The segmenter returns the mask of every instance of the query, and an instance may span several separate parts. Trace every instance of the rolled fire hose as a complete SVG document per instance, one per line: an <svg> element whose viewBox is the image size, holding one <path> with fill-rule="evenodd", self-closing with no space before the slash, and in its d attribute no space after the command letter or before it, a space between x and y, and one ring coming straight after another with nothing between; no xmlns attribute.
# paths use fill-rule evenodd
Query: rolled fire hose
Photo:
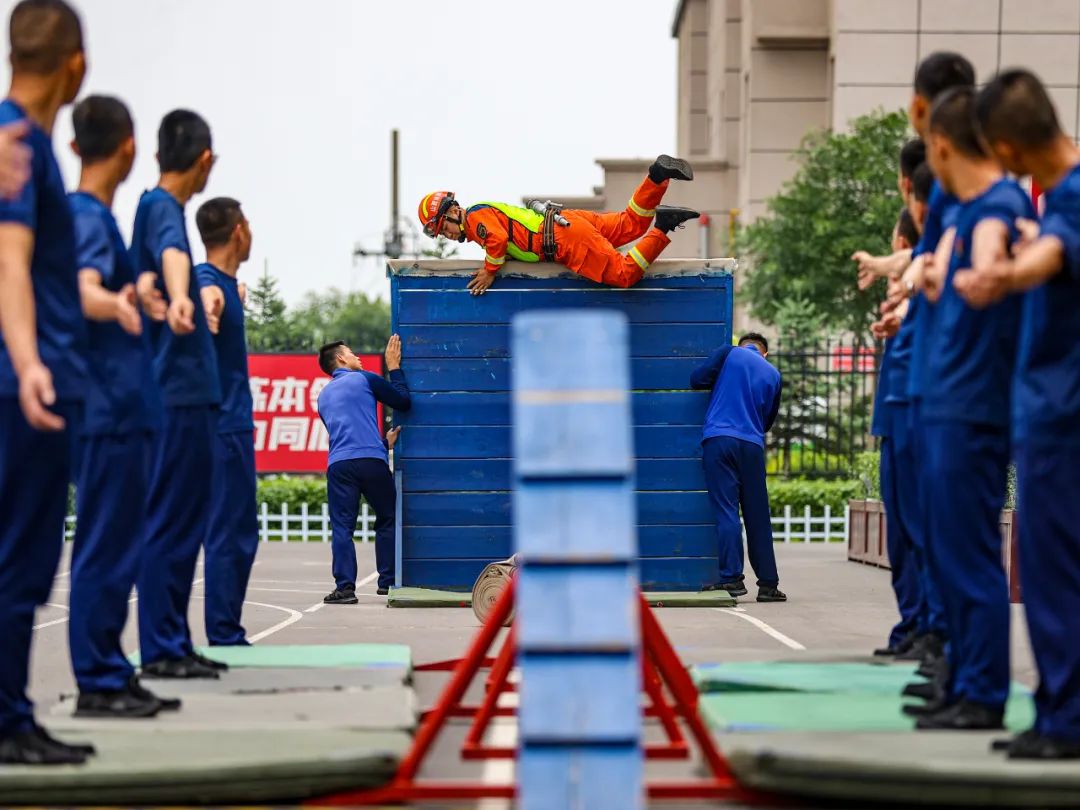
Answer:
<svg viewBox="0 0 1080 810"><path fill-rule="evenodd" d="M516 570L516 555L510 559L489 564L481 572L474 585L472 593L472 606L475 614L481 624L485 624L502 592L509 584ZM513 618L513 609L505 621L503 626L509 626Z"/></svg>

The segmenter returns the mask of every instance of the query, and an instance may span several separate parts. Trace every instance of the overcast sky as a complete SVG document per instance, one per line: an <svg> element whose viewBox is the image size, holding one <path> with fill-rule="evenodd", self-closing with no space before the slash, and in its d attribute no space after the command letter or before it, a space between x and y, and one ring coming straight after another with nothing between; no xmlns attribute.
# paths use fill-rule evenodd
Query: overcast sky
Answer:
<svg viewBox="0 0 1080 810"><path fill-rule="evenodd" d="M206 194L234 196L242 201L255 233L253 257L241 275L254 280L267 260L290 303L309 290L336 287L383 294L386 286L381 263L371 259L353 263L354 244L378 249L390 218L389 130L401 129L401 210L413 223L420 196L439 187L454 190L462 201L494 199L515 203L525 194L585 194L603 179L595 157L650 157L675 147L676 41L669 35L675 0L552 0L526 3L493 0L74 0L84 19L90 70L82 92L116 94L129 104L136 120L139 154L132 177L119 193L115 212L127 236L140 192L156 184L155 131L162 115L175 107L193 108L209 119L219 159ZM54 139L69 187L77 185L79 165L70 151L70 112L63 112ZM189 228L197 261L203 259L192 217L203 195L188 206ZM0 0L6 21L14 0Z"/></svg>

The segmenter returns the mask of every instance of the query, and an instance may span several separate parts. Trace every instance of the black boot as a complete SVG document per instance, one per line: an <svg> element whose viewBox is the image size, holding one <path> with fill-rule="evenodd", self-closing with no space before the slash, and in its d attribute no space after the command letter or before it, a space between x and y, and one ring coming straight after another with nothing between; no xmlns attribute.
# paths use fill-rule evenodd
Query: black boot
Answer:
<svg viewBox="0 0 1080 810"><path fill-rule="evenodd" d="M965 701L961 701L936 713L920 717L916 724L916 730L986 731L1003 729L1004 708Z"/></svg>
<svg viewBox="0 0 1080 810"><path fill-rule="evenodd" d="M954 704L950 703L945 693L941 692L938 697L923 704L905 704L901 707L901 711L906 715L912 717L922 717L936 714L952 707Z"/></svg>
<svg viewBox="0 0 1080 810"><path fill-rule="evenodd" d="M943 691L939 685L931 681L926 682L912 683L907 684L902 691L902 696L907 697L914 697L928 701L935 701L941 699Z"/></svg>
<svg viewBox="0 0 1080 810"><path fill-rule="evenodd" d="M180 709L182 704L180 698L168 698L159 696L141 685L137 676L133 675L129 681L128 688L130 692L138 697L145 699L153 699L158 701L161 711L176 711Z"/></svg>
<svg viewBox="0 0 1080 810"><path fill-rule="evenodd" d="M198 663L209 668L220 672L229 670L228 664L207 657L196 651L192 651L189 656Z"/></svg>
<svg viewBox="0 0 1080 810"><path fill-rule="evenodd" d="M325 597L322 601L327 604L358 604L358 599L355 592L355 586L350 585L341 588L337 588Z"/></svg>
<svg viewBox="0 0 1080 810"><path fill-rule="evenodd" d="M775 586L760 586L757 598L757 602L787 602L787 595L781 591Z"/></svg>
<svg viewBox="0 0 1080 810"><path fill-rule="evenodd" d="M701 591L726 591L730 596L734 597L745 596L748 592L743 580L734 580L729 582L719 583L715 583L703 586Z"/></svg>
<svg viewBox="0 0 1080 810"><path fill-rule="evenodd" d="M39 735L36 729L0 737L0 764L41 765L62 765L85 764L88 754L73 747L55 743L46 735Z"/></svg>
<svg viewBox="0 0 1080 810"><path fill-rule="evenodd" d="M1022 734L1013 739L1007 749L1007 758L1019 760L1055 760L1080 759L1080 742L1051 737L1029 731Z"/></svg>
<svg viewBox="0 0 1080 810"><path fill-rule="evenodd" d="M872 655L880 657L897 657L909 654L912 649L919 641L919 637L914 632L910 632L894 644L890 644L885 647L875 649Z"/></svg>
<svg viewBox="0 0 1080 810"><path fill-rule="evenodd" d="M686 208L660 205L656 209L656 214L654 223L655 227L664 233L668 233L683 225L686 221L700 217L699 212Z"/></svg>
<svg viewBox="0 0 1080 810"><path fill-rule="evenodd" d="M84 743L77 743L71 744L63 742L50 735L43 727L35 724L32 732L40 740L50 745L64 749L75 751L86 756L95 756L97 753L96 749L92 744Z"/></svg>
<svg viewBox="0 0 1080 810"><path fill-rule="evenodd" d="M84 718L103 718L118 719L155 717L161 708L161 703L154 698L138 696L127 688L119 690L92 692L79 692L74 716Z"/></svg>
<svg viewBox="0 0 1080 810"><path fill-rule="evenodd" d="M189 655L178 659L166 659L143 665L142 670L142 678L193 679L219 679L220 675L218 671L199 662Z"/></svg>
<svg viewBox="0 0 1080 810"><path fill-rule="evenodd" d="M686 161L662 153L648 169L649 179L658 184L666 180L675 179L690 181L694 178L692 166Z"/></svg>

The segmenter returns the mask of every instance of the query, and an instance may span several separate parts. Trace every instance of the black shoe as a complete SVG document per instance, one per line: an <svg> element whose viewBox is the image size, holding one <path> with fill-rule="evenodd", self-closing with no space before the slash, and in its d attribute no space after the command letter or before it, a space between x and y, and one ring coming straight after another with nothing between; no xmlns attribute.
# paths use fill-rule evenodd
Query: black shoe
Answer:
<svg viewBox="0 0 1080 810"><path fill-rule="evenodd" d="M902 706L901 710L905 715L913 717L922 717L937 714L953 706L942 691L938 697L923 704L906 704Z"/></svg>
<svg viewBox="0 0 1080 810"><path fill-rule="evenodd" d="M757 597L757 602L787 602L787 596L775 586L760 586Z"/></svg>
<svg viewBox="0 0 1080 810"><path fill-rule="evenodd" d="M921 662L925 655L926 647L928 643L929 636L925 634L921 635L913 635L906 638L903 647L898 649L896 656L897 660L904 661L917 661Z"/></svg>
<svg viewBox="0 0 1080 810"><path fill-rule="evenodd" d="M881 657L895 657L908 654L918 641L919 637L913 631L904 636L894 644L890 644L886 647L874 649L873 655Z"/></svg>
<svg viewBox="0 0 1080 810"><path fill-rule="evenodd" d="M389 592L389 588L385 587L378 587L376 593L380 596L386 596Z"/></svg>
<svg viewBox="0 0 1080 810"><path fill-rule="evenodd" d="M923 663L934 667L938 662L946 660L945 651L945 639L933 631L924 635L921 647L922 656L920 660Z"/></svg>
<svg viewBox="0 0 1080 810"><path fill-rule="evenodd" d="M967 701L961 701L936 713L920 717L916 723L916 730L986 731L1003 729L1004 707L993 707Z"/></svg>
<svg viewBox="0 0 1080 810"><path fill-rule="evenodd" d="M229 665L224 662L211 659L196 651L192 651L189 655L196 662L210 669L222 672L229 670Z"/></svg>
<svg viewBox="0 0 1080 810"><path fill-rule="evenodd" d="M649 178L655 183L659 183L669 179L677 179L687 181L693 180L694 176L692 167L687 161L664 154L661 154L648 169Z"/></svg>
<svg viewBox="0 0 1080 810"><path fill-rule="evenodd" d="M931 681L916 683L910 683L905 686L901 694L905 697L912 697L930 701L940 700L943 695L943 690L935 683Z"/></svg>
<svg viewBox="0 0 1080 810"><path fill-rule="evenodd" d="M683 225L686 221L698 218L700 213L688 208L661 205L656 208L654 226L664 233L668 233Z"/></svg>
<svg viewBox="0 0 1080 810"><path fill-rule="evenodd" d="M1033 728L1012 737L995 739L991 742L990 747L991 752L1006 752L1015 744L1026 744L1041 735Z"/></svg>
<svg viewBox="0 0 1080 810"><path fill-rule="evenodd" d="M133 675L129 681L128 686L128 690L133 694L143 699L155 699L160 705L160 711L178 711L182 705L180 698L167 698L159 696L141 685L137 676Z"/></svg>
<svg viewBox="0 0 1080 810"><path fill-rule="evenodd" d="M62 744L36 729L0 738L0 764L47 765L84 764L90 754L75 747Z"/></svg>
<svg viewBox="0 0 1080 810"><path fill-rule="evenodd" d="M220 679L219 671L200 663L191 656L186 656L178 659L166 659L143 665L140 676L147 678L186 679Z"/></svg>
<svg viewBox="0 0 1080 810"><path fill-rule="evenodd" d="M1031 732L1025 732L1014 739L1007 750L1007 758L1013 760L1053 760L1080 759L1080 742L1051 737Z"/></svg>
<svg viewBox="0 0 1080 810"><path fill-rule="evenodd" d="M358 602L354 587L349 587L345 588L337 588L325 597L323 602L327 604L357 604Z"/></svg>
<svg viewBox="0 0 1080 810"><path fill-rule="evenodd" d="M732 581L709 584L702 587L701 591L726 591L730 596L734 597L745 596L748 592L743 580L734 580Z"/></svg>
<svg viewBox="0 0 1080 810"><path fill-rule="evenodd" d="M77 743L71 744L63 742L52 736L41 726L35 724L32 733L40 740L52 746L75 751L87 756L95 756L97 753L96 747L91 744L85 743Z"/></svg>
<svg viewBox="0 0 1080 810"><path fill-rule="evenodd" d="M79 692L74 716L85 718L149 718L155 716L161 709L161 703L153 698L140 697L127 689L93 692Z"/></svg>

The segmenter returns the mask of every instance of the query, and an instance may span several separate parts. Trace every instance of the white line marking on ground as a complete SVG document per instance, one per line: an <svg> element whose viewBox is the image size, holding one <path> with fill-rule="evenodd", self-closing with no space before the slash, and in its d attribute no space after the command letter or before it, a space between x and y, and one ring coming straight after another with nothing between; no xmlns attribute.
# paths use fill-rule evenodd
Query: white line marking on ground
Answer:
<svg viewBox="0 0 1080 810"><path fill-rule="evenodd" d="M357 583L356 587L358 588L363 586L377 579L378 575L377 571L370 574L366 577Z"/></svg>
<svg viewBox="0 0 1080 810"><path fill-rule="evenodd" d="M327 604L321 601L309 607L304 610L304 613L313 613L318 611L322 609Z"/></svg>
<svg viewBox="0 0 1080 810"><path fill-rule="evenodd" d="M67 612L71 612L68 606L56 603L47 602L45 605L46 606L58 608Z"/></svg>
<svg viewBox="0 0 1080 810"><path fill-rule="evenodd" d="M263 587L252 587L250 586L246 589L250 592L253 591L268 592L291 593L313 594L320 593L324 593L325 591L321 589L295 589L285 588Z"/></svg>
<svg viewBox="0 0 1080 810"><path fill-rule="evenodd" d="M738 608L714 608L716 611L733 615L748 622L788 647L795 650L806 650L805 646L777 630L765 622L757 618L746 613L744 609Z"/></svg>
<svg viewBox="0 0 1080 810"><path fill-rule="evenodd" d="M483 785L498 785L515 784L515 761L511 759L487 759L484 764L481 777ZM488 733L488 744L494 747L515 747L518 741L518 726L516 718L493 718ZM477 804L477 810L509 810L514 804L508 799L484 799ZM497 703L501 707L517 706L517 697L516 693L503 693Z"/></svg>
<svg viewBox="0 0 1080 810"><path fill-rule="evenodd" d="M290 614L288 618L271 627L252 636L248 640L253 644L289 626L302 619L303 614L299 611L281 606L245 600L245 604L249 604L266 608L279 610Z"/></svg>

